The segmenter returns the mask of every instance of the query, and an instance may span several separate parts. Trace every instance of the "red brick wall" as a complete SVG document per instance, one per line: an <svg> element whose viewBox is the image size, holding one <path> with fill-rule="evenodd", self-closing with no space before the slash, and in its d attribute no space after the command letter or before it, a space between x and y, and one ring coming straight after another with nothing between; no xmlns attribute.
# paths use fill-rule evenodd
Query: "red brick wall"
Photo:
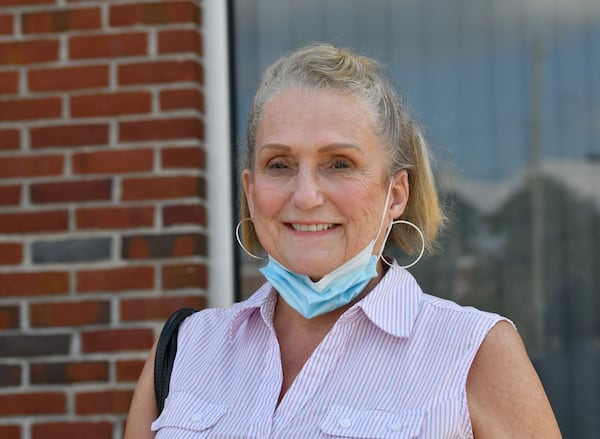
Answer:
<svg viewBox="0 0 600 439"><path fill-rule="evenodd" d="M204 307L207 284L207 256L203 98L202 2L180 0L0 0L0 438L120 438L138 372L163 320L179 306Z"/></svg>

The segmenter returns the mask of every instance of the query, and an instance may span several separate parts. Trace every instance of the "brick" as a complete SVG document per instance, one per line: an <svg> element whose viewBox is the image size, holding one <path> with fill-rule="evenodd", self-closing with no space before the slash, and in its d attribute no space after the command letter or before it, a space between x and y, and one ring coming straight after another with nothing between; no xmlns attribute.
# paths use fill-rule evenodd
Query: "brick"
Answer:
<svg viewBox="0 0 600 439"><path fill-rule="evenodd" d="M160 102L161 110L165 111L176 110L188 110L186 109L196 110L200 112L204 112L204 101L203 94L196 89L179 89L177 90L165 90L160 93Z"/></svg>
<svg viewBox="0 0 600 439"><path fill-rule="evenodd" d="M30 304L30 323L32 327L48 327L77 326L97 324L105 324L110 322L110 303L106 301L88 301L84 302L63 302L57 303L35 304Z"/></svg>
<svg viewBox="0 0 600 439"><path fill-rule="evenodd" d="M0 306L0 330L7 329L14 329L19 328L20 324L20 313L19 306L15 305L9 305L5 306Z"/></svg>
<svg viewBox="0 0 600 439"><path fill-rule="evenodd" d="M0 35L10 35L13 33L14 27L14 20L13 15L9 14L0 14Z"/></svg>
<svg viewBox="0 0 600 439"><path fill-rule="evenodd" d="M18 149L20 145L20 134L19 130L15 129L0 129L0 150L11 150Z"/></svg>
<svg viewBox="0 0 600 439"><path fill-rule="evenodd" d="M117 229L147 227L152 227L154 224L154 208L150 206L133 206L129 207L125 206L124 207L88 208L81 208L76 211L76 223L78 229Z"/></svg>
<svg viewBox="0 0 600 439"><path fill-rule="evenodd" d="M75 412L80 415L103 414L117 414L115 413L127 414L133 394L133 390L107 390L99 392L87 392L77 394L75 398Z"/></svg>
<svg viewBox="0 0 600 439"><path fill-rule="evenodd" d="M138 266L134 267L128 267L107 269L87 270L80 270L76 275L77 292L100 292L104 291L117 292L131 290L145 290L154 288L154 268L150 266Z"/></svg>
<svg viewBox="0 0 600 439"><path fill-rule="evenodd" d="M18 93L19 89L19 73L15 71L9 71L5 72L0 72L0 94L14 94ZM1 16L0 17L0 29L2 29Z"/></svg>
<svg viewBox="0 0 600 439"><path fill-rule="evenodd" d="M82 332L81 336L82 348L82 352L87 353L110 352L114 352L136 350L148 350L151 346L154 338L152 329L116 329L112 330L103 330Z"/></svg>
<svg viewBox="0 0 600 439"><path fill-rule="evenodd" d="M21 367L17 365L0 365L0 387L20 386L21 382Z"/></svg>
<svg viewBox="0 0 600 439"><path fill-rule="evenodd" d="M36 40L34 41L22 41L0 42L0 65L20 65L54 61L58 61L59 47L58 40Z"/></svg>
<svg viewBox="0 0 600 439"><path fill-rule="evenodd" d="M48 422L32 424L32 439L46 439L50 438L73 439L113 439L113 423L106 421L95 421L68 422Z"/></svg>
<svg viewBox="0 0 600 439"><path fill-rule="evenodd" d="M54 334L52 335L0 335L0 358L25 357L47 356L54 355L69 355L70 341L70 335ZM3 405L0 402L0 407Z"/></svg>
<svg viewBox="0 0 600 439"><path fill-rule="evenodd" d="M199 204L187 204L185 205L171 205L163 207L162 214L162 221L164 226L183 225L207 225L206 216L206 210L204 206Z"/></svg>
<svg viewBox="0 0 600 439"><path fill-rule="evenodd" d="M183 257L199 255L206 256L207 252L206 237L201 234L189 234L187 235L181 235L176 237L173 241L171 249L172 256L177 257Z"/></svg>
<svg viewBox="0 0 600 439"><path fill-rule="evenodd" d="M165 320L176 310L183 307L189 307L198 309L202 309L206 307L206 301L204 297L197 295L195 296L173 297L145 298L141 299L123 299L121 302L121 320L126 321Z"/></svg>
<svg viewBox="0 0 600 439"><path fill-rule="evenodd" d="M145 172L152 171L154 164L154 151L149 148L145 149L121 150L108 150L78 153L74 154L72 158L72 168L74 173L79 174L110 174L140 172Z"/></svg>
<svg viewBox="0 0 600 439"><path fill-rule="evenodd" d="M45 156L16 156L0 158L0 178L8 178L31 177L58 175L62 174L64 158L62 155L49 155Z"/></svg>
<svg viewBox="0 0 600 439"><path fill-rule="evenodd" d="M89 361L85 362L53 362L35 363L30 365L30 380L32 384L65 384L95 382L107 382L109 379L109 365L107 361Z"/></svg>
<svg viewBox="0 0 600 439"><path fill-rule="evenodd" d="M201 10L192 1L165 1L156 3L141 2L123 5L112 5L110 10L109 19L110 26L130 26L138 24L151 25L155 25L177 23L186 23L201 24Z"/></svg>
<svg viewBox="0 0 600 439"><path fill-rule="evenodd" d="M158 36L158 49L159 53L176 53L191 52L202 56L203 50L201 34L196 29L186 29L182 30L169 30L160 32Z"/></svg>
<svg viewBox="0 0 600 439"><path fill-rule="evenodd" d="M95 262L111 259L111 253L112 239L109 237L101 237L99 238L78 238L49 241L43 241L33 242L31 246L32 259L35 264L54 263L87 262Z"/></svg>
<svg viewBox="0 0 600 439"><path fill-rule="evenodd" d="M139 63L120 65L118 71L118 80L120 85L149 84L172 83L191 82L203 84L203 70L201 66L198 62L191 60L183 60L181 61L158 61Z"/></svg>
<svg viewBox="0 0 600 439"><path fill-rule="evenodd" d="M62 392L39 392L35 393L26 393L0 394L0 416L35 415L61 414L66 413L66 395Z"/></svg>
<svg viewBox="0 0 600 439"><path fill-rule="evenodd" d="M18 185L7 185L5 186L0 186L0 206L6 206L17 205L20 203L21 193L21 187ZM3 219L2 221L2 216L0 213L0 228L1 230Z"/></svg>
<svg viewBox="0 0 600 439"><path fill-rule="evenodd" d="M198 233L187 233L189 234L153 235L142 235L123 237L121 246L122 250L122 257L125 259L144 259L159 258L182 257L206 255L206 237Z"/></svg>
<svg viewBox="0 0 600 439"><path fill-rule="evenodd" d="M134 142L156 140L193 139L204 139L204 126L202 121L196 118L174 118L172 119L165 119L134 121L124 121L119 123L119 140L123 142Z"/></svg>
<svg viewBox="0 0 600 439"><path fill-rule="evenodd" d="M161 167L164 169L177 169L182 168L201 169L205 169L205 152L201 147L194 146L190 147L176 147L166 148L161 151Z"/></svg>
<svg viewBox="0 0 600 439"><path fill-rule="evenodd" d="M86 36L74 36L69 39L69 54L71 59L104 58L126 57L138 55L146 55L148 45L146 33L126 33L122 34L106 34Z"/></svg>
<svg viewBox="0 0 600 439"><path fill-rule="evenodd" d="M132 114L148 113L152 111L152 98L150 92L138 92L105 93L76 96L72 97L70 105L72 117L89 117L114 116Z"/></svg>
<svg viewBox="0 0 600 439"><path fill-rule="evenodd" d="M105 179L103 180L95 180L69 181L46 183L38 183L30 185L30 198L33 203L50 203L77 202L110 200L112 191L112 181Z"/></svg>
<svg viewBox="0 0 600 439"><path fill-rule="evenodd" d="M68 211L64 210L58 210L54 211L37 211L18 213L8 213L0 214L0 233L5 233L9 234L14 233L49 232L64 231L68 229Z"/></svg>
<svg viewBox="0 0 600 439"><path fill-rule="evenodd" d="M37 296L67 294L69 290L69 273L57 271L55 272L22 272L0 273L0 297L18 297Z"/></svg>
<svg viewBox="0 0 600 439"><path fill-rule="evenodd" d="M0 101L0 121L17 121L43 119L58 118L62 116L62 105L61 98L57 97L49 98L17 99Z"/></svg>
<svg viewBox="0 0 600 439"><path fill-rule="evenodd" d="M150 177L133 179L124 179L122 182L122 200L126 201L139 200L150 200L169 199L191 197L197 197L204 198L204 181L201 177L189 176L176 176L172 177L166 176L158 176L156 177Z"/></svg>
<svg viewBox="0 0 600 439"><path fill-rule="evenodd" d="M145 361L143 360L118 360L116 363L116 377L118 382L137 382L143 368Z"/></svg>
<svg viewBox="0 0 600 439"><path fill-rule="evenodd" d="M23 33L28 34L43 33L66 32L76 30L87 30L101 28L101 16L99 8L81 8L79 9L68 9L49 11L23 13L21 16L21 26Z"/></svg>
<svg viewBox="0 0 600 439"><path fill-rule="evenodd" d="M21 243L15 242L0 242L0 265L12 265L21 263L23 258L23 248ZM1 323L0 326L1 329Z"/></svg>
<svg viewBox="0 0 600 439"><path fill-rule="evenodd" d="M194 288L206 288L208 284L207 280L208 276L207 267L201 264L179 264L175 265L162 266L162 271L163 289Z"/></svg>
<svg viewBox="0 0 600 439"><path fill-rule="evenodd" d="M60 125L32 128L30 129L31 137L31 146L34 148L51 147L67 147L93 145L103 145L108 143L108 124L103 123L99 124Z"/></svg>
<svg viewBox="0 0 600 439"><path fill-rule="evenodd" d="M0 425L0 437L4 439L20 439L22 438L21 433L21 427L18 425Z"/></svg>
<svg viewBox="0 0 600 439"><path fill-rule="evenodd" d="M63 91L94 88L108 87L109 83L109 69L107 65L92 65L90 66L85 66L54 68L33 69L28 72L28 82L29 90L34 92L51 91Z"/></svg>

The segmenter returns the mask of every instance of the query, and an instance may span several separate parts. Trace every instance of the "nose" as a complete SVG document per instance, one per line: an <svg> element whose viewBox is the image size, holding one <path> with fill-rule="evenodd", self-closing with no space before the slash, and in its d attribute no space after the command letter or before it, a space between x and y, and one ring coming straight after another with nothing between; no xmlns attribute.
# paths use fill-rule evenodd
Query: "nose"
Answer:
<svg viewBox="0 0 600 439"><path fill-rule="evenodd" d="M301 169L296 176L296 185L293 192L292 201L293 205L298 208L304 210L308 210L322 205L324 199L321 187L318 180L318 177L314 171L307 169Z"/></svg>

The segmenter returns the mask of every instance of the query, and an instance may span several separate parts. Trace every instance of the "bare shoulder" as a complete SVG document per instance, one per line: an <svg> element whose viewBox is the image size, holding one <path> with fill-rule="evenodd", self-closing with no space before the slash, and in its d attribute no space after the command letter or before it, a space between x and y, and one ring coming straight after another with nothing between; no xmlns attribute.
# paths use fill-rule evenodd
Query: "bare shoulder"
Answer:
<svg viewBox="0 0 600 439"><path fill-rule="evenodd" d="M513 326L505 321L499 321L489 332L479 349L474 360L467 379L467 399L475 438L561 438L560 431L540 380L528 356L521 338Z"/></svg>

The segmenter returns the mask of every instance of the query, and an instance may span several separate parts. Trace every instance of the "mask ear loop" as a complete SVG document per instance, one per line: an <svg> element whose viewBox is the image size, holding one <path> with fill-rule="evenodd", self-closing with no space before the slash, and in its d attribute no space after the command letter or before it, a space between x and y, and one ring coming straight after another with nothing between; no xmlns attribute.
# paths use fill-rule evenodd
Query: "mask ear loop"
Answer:
<svg viewBox="0 0 600 439"><path fill-rule="evenodd" d="M409 221L405 220L394 220L391 224L385 236L384 243L382 248L378 256L383 262L392 268L395 267L382 257L384 248L390 233L392 229L395 224L407 224L416 229L419 234L421 238L422 242L420 253L416 260L409 264L402 266L398 267L406 269L416 265L422 257L424 253L425 249L425 241L424 236L421 230L413 223Z"/></svg>
<svg viewBox="0 0 600 439"><path fill-rule="evenodd" d="M239 231L242 224L246 221L252 221L252 218L246 218L241 220L240 220L237 225L235 231L236 239L241 248L251 257L258 260L266 260L269 258L265 257L262 257L255 255L248 250L243 244L239 235Z"/></svg>
<svg viewBox="0 0 600 439"><path fill-rule="evenodd" d="M380 224L374 239L376 241L383 228L385 220L385 209L388 205L390 198L391 194L391 190L393 182L394 181L390 180L390 185L389 183L385 202L384 207L384 211L381 218ZM386 238L384 241L384 246L385 248L385 243L387 239L387 235L386 233ZM379 256L380 258L383 251L383 247L380 253ZM388 233L389 235L389 230Z"/></svg>

